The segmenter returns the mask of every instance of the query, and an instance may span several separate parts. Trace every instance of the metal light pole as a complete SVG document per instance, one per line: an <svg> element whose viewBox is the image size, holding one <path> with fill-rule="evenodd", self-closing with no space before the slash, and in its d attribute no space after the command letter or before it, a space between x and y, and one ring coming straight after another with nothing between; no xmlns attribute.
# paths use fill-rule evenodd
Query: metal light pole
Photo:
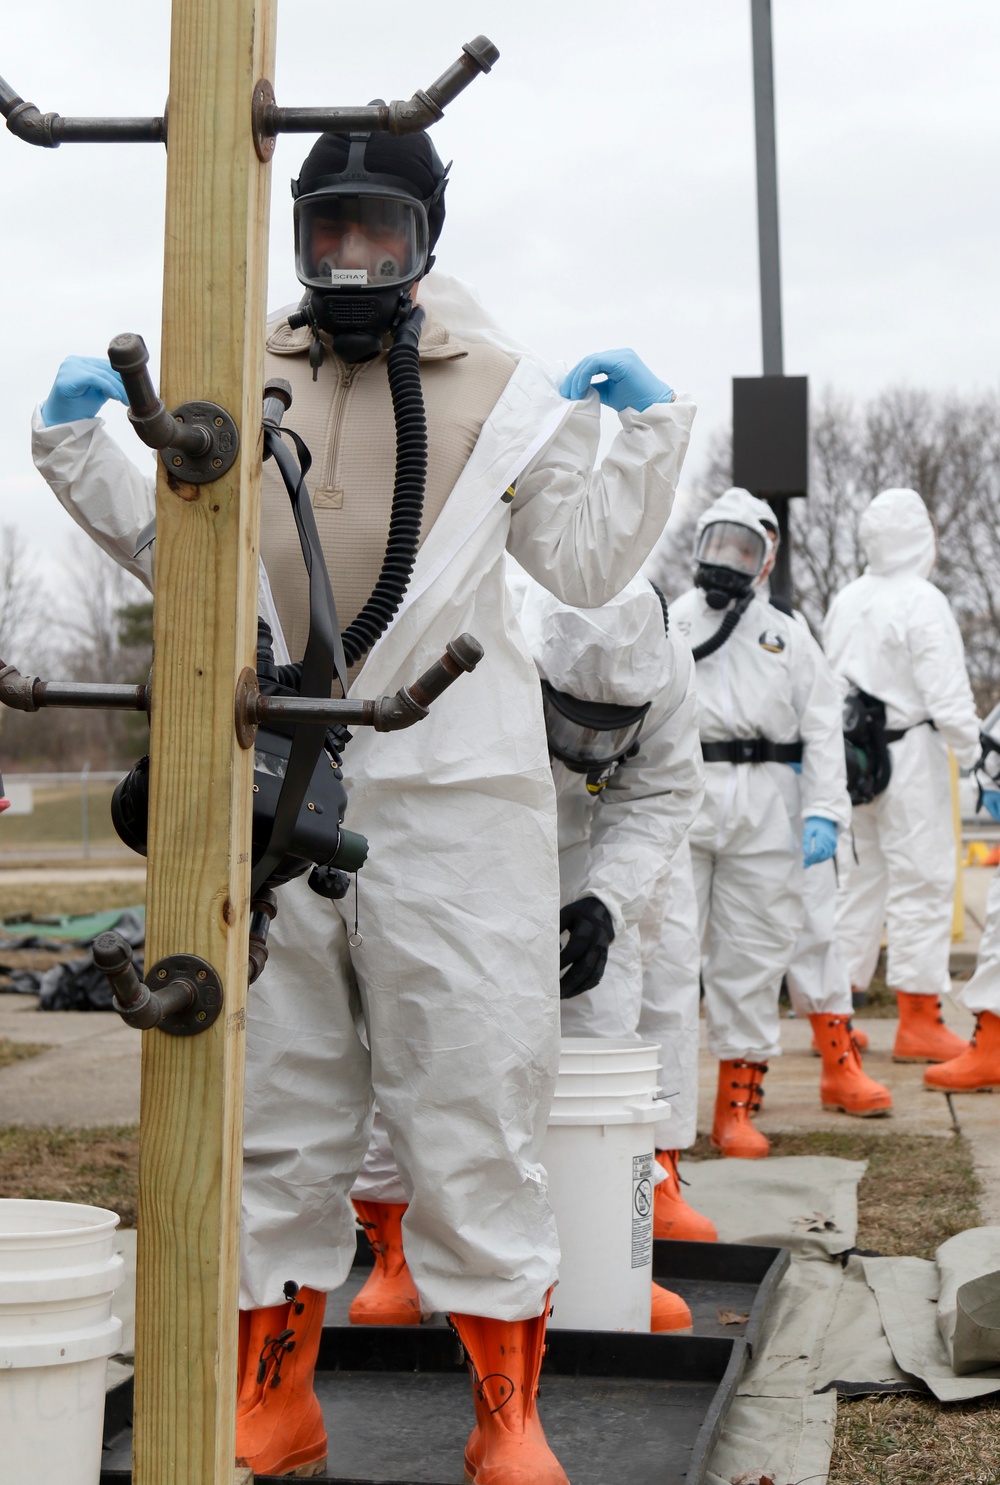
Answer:
<svg viewBox="0 0 1000 1485"><path fill-rule="evenodd" d="M768 383L766 378L784 378L772 34L770 0L751 0L761 319L763 370L760 393L769 412L773 409L777 421L768 416L751 437L770 445L765 463L770 468L776 456L779 466L790 449L781 449L783 439L778 425L787 422L789 411L795 424L799 422L797 403L806 395L804 385L798 390L784 380ZM789 602L792 596L788 485L772 488L772 480L766 478L763 487L754 490L767 497L776 513L782 540L771 580L772 593ZM741 451L734 386L734 464L741 463ZM805 475L792 486L805 494ZM785 407L789 393L795 406ZM734 468L734 479L742 481ZM803 448L802 463L807 462Z"/></svg>
<svg viewBox="0 0 1000 1485"><path fill-rule="evenodd" d="M774 93L771 15L771 0L751 0L752 44L754 91L758 224L763 371L765 375L784 375L783 354Z"/></svg>

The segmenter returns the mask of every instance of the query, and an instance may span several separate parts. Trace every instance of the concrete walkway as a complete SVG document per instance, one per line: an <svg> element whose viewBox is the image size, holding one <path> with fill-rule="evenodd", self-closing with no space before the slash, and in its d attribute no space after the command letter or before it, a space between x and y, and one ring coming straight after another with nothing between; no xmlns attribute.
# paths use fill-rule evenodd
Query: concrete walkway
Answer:
<svg viewBox="0 0 1000 1485"><path fill-rule="evenodd" d="M49 1045L50 1051L0 1069L0 1124L59 1125L78 1127L133 1123L138 1121L141 1038L110 1013L36 1012L36 997L0 995L0 1037ZM877 1135L912 1133L948 1138L956 1127L947 1099L923 1087L923 1067L891 1062L895 1020L864 1020L872 1044L865 1061L868 1072L892 1091L896 1107L892 1118L856 1120L823 1111L818 1100L820 1061L810 1054L811 1029L808 1023L790 1019L782 1022L783 1056L772 1061L760 1126L765 1133L787 1130L852 1130ZM983 1222L1000 1223L1000 1097L980 1094L953 1097L954 1120L969 1141L982 1183ZM965 872L966 936L953 955L953 972L968 971L974 963L992 870L972 867ZM718 1066L703 1047L700 1068L701 1087L699 1128L710 1129ZM974 1018L949 1004L944 1010L948 1024L965 1038L971 1034ZM45 880L71 879L69 870L45 871ZM72 873L72 879L95 876L94 868ZM128 872L141 881L145 867L131 867ZM36 873L16 872L19 882ZM121 877L120 867L107 875Z"/></svg>
<svg viewBox="0 0 1000 1485"><path fill-rule="evenodd" d="M46 1044L51 1050L0 1069L0 1125L51 1125L77 1127L136 1123L139 1111L140 1036L107 1012L36 1012L36 997L0 995L0 1038ZM766 1082L765 1108L758 1122L764 1132L819 1130L862 1132L879 1136L906 1132L948 1139L955 1128L946 1098L923 1087L921 1066L892 1063L891 1049L896 1027L895 1020L864 1020L872 1044L864 1062L870 1075L890 1088L896 1104L893 1117L861 1121L823 1111L819 1102L820 1061L810 1053L811 1029L808 1022L788 1020L782 1022L783 1056L773 1061ZM951 1101L960 1130L970 1142L983 1190L983 1222L1000 1223L1000 1100L991 1094L957 1096ZM700 1064L699 1128L710 1129L718 1068L703 1045ZM946 1021L963 1037L972 1033L972 1016L946 1005Z"/></svg>
<svg viewBox="0 0 1000 1485"><path fill-rule="evenodd" d="M0 1069L0 1125L50 1125L68 1127L90 1127L138 1122L141 1036L111 1012L37 1011L37 996L0 994L0 1037L14 1041L48 1045L48 1051Z"/></svg>

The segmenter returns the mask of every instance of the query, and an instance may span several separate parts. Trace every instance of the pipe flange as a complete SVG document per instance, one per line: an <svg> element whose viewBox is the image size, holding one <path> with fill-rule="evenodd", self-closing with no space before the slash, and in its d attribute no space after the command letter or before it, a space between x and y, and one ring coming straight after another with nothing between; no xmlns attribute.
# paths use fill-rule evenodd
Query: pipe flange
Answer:
<svg viewBox="0 0 1000 1485"><path fill-rule="evenodd" d="M274 89L270 81L265 78L260 80L254 85L252 107L252 129L255 149L259 159L264 163L270 163L277 143L273 123L276 100Z"/></svg>
<svg viewBox="0 0 1000 1485"><path fill-rule="evenodd" d="M257 724L255 718L255 705L259 692L257 672L251 667L245 667L241 672L237 682L235 698L235 727L238 744L243 750L250 750L254 745L257 732Z"/></svg>
<svg viewBox="0 0 1000 1485"><path fill-rule="evenodd" d="M220 1015L223 1004L223 987L221 979L212 965L198 956L180 953L168 956L154 964L145 977L145 983L154 994L181 980L195 989L193 1003L184 1010L167 1015L160 1021L158 1029L175 1036L190 1036L197 1035L208 1029Z"/></svg>
<svg viewBox="0 0 1000 1485"><path fill-rule="evenodd" d="M210 483L225 475L235 462L238 455L240 443L237 425L229 413L219 405L208 401L190 401L176 408L171 415L178 423L204 428L210 436L210 447L206 453L195 456L171 445L161 449L160 456L169 474L178 481L195 484Z"/></svg>

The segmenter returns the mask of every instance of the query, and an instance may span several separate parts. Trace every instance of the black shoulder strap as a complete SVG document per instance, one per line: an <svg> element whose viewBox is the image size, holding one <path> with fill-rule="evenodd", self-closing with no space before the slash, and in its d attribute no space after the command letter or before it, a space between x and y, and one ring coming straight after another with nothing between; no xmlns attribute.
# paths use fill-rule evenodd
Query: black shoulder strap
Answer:
<svg viewBox="0 0 1000 1485"><path fill-rule="evenodd" d="M792 604L786 599L778 595L771 595L769 601L771 606L790 617L794 617L794 610Z"/></svg>
<svg viewBox="0 0 1000 1485"><path fill-rule="evenodd" d="M340 683L343 696L347 694L346 664L336 608L305 479L312 457L302 440L292 430L284 430L294 443L298 459L297 465L277 429L264 425L264 450L273 456L287 490L309 580L309 628L304 656L298 669L298 689L305 696L329 698L335 676ZM252 870L252 892L264 884L283 859L292 840L299 812L326 740L326 730L318 726L296 726L266 851Z"/></svg>

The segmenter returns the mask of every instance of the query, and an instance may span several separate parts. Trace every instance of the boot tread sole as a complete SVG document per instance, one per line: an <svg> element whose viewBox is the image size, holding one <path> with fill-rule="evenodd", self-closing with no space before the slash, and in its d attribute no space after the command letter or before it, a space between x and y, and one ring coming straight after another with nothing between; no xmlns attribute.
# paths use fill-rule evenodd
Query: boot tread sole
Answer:
<svg viewBox="0 0 1000 1485"><path fill-rule="evenodd" d="M952 1059L951 1057L941 1057L925 1054L906 1055L893 1053L891 1061L898 1064L915 1064L936 1065Z"/></svg>
<svg viewBox="0 0 1000 1485"><path fill-rule="evenodd" d="M950 1093L991 1093L995 1091L1000 1091L1000 1081L983 1083L972 1086L951 1086L935 1083L930 1083L925 1081L925 1086L928 1091Z"/></svg>
<svg viewBox="0 0 1000 1485"><path fill-rule="evenodd" d="M823 1102L822 1107L825 1111L840 1112L850 1116L865 1118L888 1116L892 1114L892 1105L890 1104L870 1109L852 1109L838 1103Z"/></svg>

